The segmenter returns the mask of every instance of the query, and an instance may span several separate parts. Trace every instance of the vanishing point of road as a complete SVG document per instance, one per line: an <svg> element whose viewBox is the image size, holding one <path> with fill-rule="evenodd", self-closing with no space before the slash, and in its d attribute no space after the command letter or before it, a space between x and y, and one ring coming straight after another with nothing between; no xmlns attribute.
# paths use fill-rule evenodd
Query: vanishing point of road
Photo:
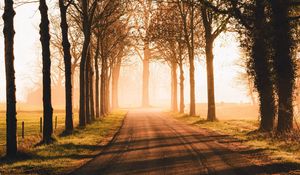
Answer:
<svg viewBox="0 0 300 175"><path fill-rule="evenodd" d="M182 174L186 175L195 174L218 174L222 175L233 174L247 175L260 174L264 174L264 170L260 167L253 164L243 155L235 151L227 149L226 145L222 144L223 136L219 134L214 134L204 129L193 127L178 121L157 110L133 110L128 113L121 128L109 145L105 147L99 155L72 173L72 175L97 175L126 174L130 175L135 174L156 174L160 175L167 174L173 175Z"/></svg>

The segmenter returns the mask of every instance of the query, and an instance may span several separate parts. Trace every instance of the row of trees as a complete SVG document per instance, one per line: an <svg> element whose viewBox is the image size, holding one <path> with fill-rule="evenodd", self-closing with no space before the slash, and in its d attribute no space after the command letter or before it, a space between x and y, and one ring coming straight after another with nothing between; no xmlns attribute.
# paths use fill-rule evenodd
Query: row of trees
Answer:
<svg viewBox="0 0 300 175"><path fill-rule="evenodd" d="M195 107L195 92L194 67L195 55L200 55L204 54L206 56L207 78L208 110L207 118L209 121L213 121L217 120L215 110L214 83L213 60L214 59L213 52L213 45L216 38L225 30L229 20L229 15L223 14L215 13L203 3L195 1L163 1L157 3L158 9L152 20L150 38L156 45L155 49L159 52L157 57L161 57L169 63L172 71L172 86L171 105L173 110L177 112L177 76L176 72L178 64L180 71L180 112L184 112L184 98L183 89L184 91L183 83L184 79L183 74L183 65L186 57L188 58L190 78L190 115L195 115L196 110ZM214 1L219 5L222 1Z"/></svg>
<svg viewBox="0 0 300 175"><path fill-rule="evenodd" d="M112 89L113 93L112 103L114 108L118 108L117 94L118 80L121 64L124 57L128 52L129 40L129 27L130 12L129 3L124 1L96 0L69 1L61 0L57 2L60 13L60 30L50 30L50 24L47 4L45 0L39 0L39 10L41 15L40 32L40 41L42 46L43 98L43 136L40 144L49 144L53 142L53 124L52 126L53 111L51 97L51 50L54 48L58 50L63 59L65 91L65 107L66 111L65 124L65 134L71 134L74 128L73 123L73 97L74 75L79 64L80 101L79 116L79 126L84 127L100 116L105 116L110 110L110 81L113 79ZM5 3L5 10L3 16L4 21L5 51L5 59L7 90L7 108L6 113L7 117L7 149L6 153L8 157L15 157L17 153L17 137L16 99L15 95L16 89L15 82L14 59L14 31L13 20L15 13L12 0L7 0ZM53 35L54 39L50 40Z"/></svg>
<svg viewBox="0 0 300 175"><path fill-rule="evenodd" d="M182 64L184 57L188 58L190 81L190 115L195 115L195 94L194 65L195 55L200 55L204 54L206 59L208 106L207 120L212 121L216 120L215 108L214 85L213 62L213 44L215 40L223 31L230 30L238 33L241 45L246 54L246 64L247 72L254 84L259 96L260 112L260 131L273 131L276 117L277 115L277 133L289 133L293 128L293 116L294 118L293 106L295 83L297 66L296 59L297 31L299 27L299 2L291 0L287 1L278 0L270 1L258 0L244 1L228 0L224 1L214 0L186 0L184 1L176 0L174 1L156 1L157 10L151 19L150 30L148 36L148 40L154 43L154 57L163 59L170 65L172 74L171 93L171 105L173 110L177 111L177 76L176 71L178 65L180 70L180 89L183 90L183 79ZM180 112L183 112L184 96L181 91L180 96Z"/></svg>
<svg viewBox="0 0 300 175"><path fill-rule="evenodd" d="M174 111L178 111L177 92L177 69L179 69L180 99L179 111L184 113L184 76L183 67L185 63L189 66L190 92L190 115L196 115L195 92L195 69L194 62L196 56L205 55L207 71L207 83L208 107L207 120L212 121L217 120L216 115L214 90L213 49L214 42L219 35L228 29L234 30L238 33L241 44L247 54L247 69L259 94L261 121L260 130L265 131L272 131L274 127L275 114L278 116L277 132L282 133L291 131L293 123L293 96L295 84L296 72L295 54L294 50L295 42L295 32L299 26L299 15L297 9L300 3L289 0L276 0L272 1L256 0L245 1L229 0L163 0L159 1L145 0L130 1L126 0L113 1L109 0L58 0L58 5L60 13L60 30L49 30L48 8L45 0L39 0L39 9L41 16L40 31L42 50L43 76L43 107L44 124L42 143L48 144L53 142L52 118L53 114L51 99L51 49L58 48L63 59L66 101L65 133L70 135L73 131L73 89L76 69L79 68L79 126L83 127L109 112L112 104L113 109L118 107L118 80L124 56L132 52L136 53L141 58L143 65L143 83L142 106L149 106L149 65L151 59L161 59L168 63L171 69L171 106ZM7 156L15 156L17 152L16 123L16 109L14 59L14 52L13 48L14 34L13 18L15 14L12 0L5 0L5 7L3 16L4 22L6 80L7 92ZM50 40L50 36L55 36L56 40Z"/></svg>
<svg viewBox="0 0 300 175"><path fill-rule="evenodd" d="M295 8L299 8L299 2L276 0L278 1L264 1L258 0L242 2L230 0L225 3L227 9L221 8L215 8L215 11L231 15L235 22L235 28L240 35L241 42L242 46L247 54L247 64L248 74L252 77L254 84L259 96L260 110L260 116L261 120L259 129L262 131L274 131L275 116L277 116L277 133L289 133L293 128L293 116L294 118L293 106L296 72L296 56L294 46L296 45L294 32L299 24L299 18L295 12Z"/></svg>

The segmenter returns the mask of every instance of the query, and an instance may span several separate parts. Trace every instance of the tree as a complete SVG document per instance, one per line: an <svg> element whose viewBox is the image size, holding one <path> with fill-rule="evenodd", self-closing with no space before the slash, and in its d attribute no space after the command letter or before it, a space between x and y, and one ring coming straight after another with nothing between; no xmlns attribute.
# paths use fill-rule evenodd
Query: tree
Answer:
<svg viewBox="0 0 300 175"><path fill-rule="evenodd" d="M82 0L81 3L81 10L76 3L75 6L78 10L81 15L82 19L82 28L84 37L84 41L81 54L80 69L80 99L79 120L79 124L82 128L86 126L86 117L88 117L89 113L88 109L86 105L89 103L86 96L88 89L86 82L88 81L88 79L86 79L87 70L86 72L87 63L86 65L87 60L90 43L91 37L91 28L94 16L94 15L97 5L98 0L94 0L90 4L88 0ZM88 5L91 4L90 6Z"/></svg>
<svg viewBox="0 0 300 175"><path fill-rule="evenodd" d="M180 103L179 107L180 105L179 111L180 113L184 113L185 104L184 103L184 76L183 63L184 59L183 52L183 45L181 39L178 43L178 48L179 54L178 58L180 58L179 61L180 77ZM180 39L182 35L182 34L181 32L180 35Z"/></svg>
<svg viewBox="0 0 300 175"><path fill-rule="evenodd" d="M180 112L184 112L184 87L183 83L184 79L183 70L183 50L187 50L184 46L184 42L182 41L183 31L183 27L180 15L177 9L176 10L177 6L172 3L158 3L156 11L153 15L149 29L149 37L154 46L154 51L153 58L160 59L168 63L171 69L171 110L176 112L178 111L177 94L177 66L179 66L180 72Z"/></svg>
<svg viewBox="0 0 300 175"><path fill-rule="evenodd" d="M99 63L100 51L100 37L98 34L96 37L96 44L94 60L95 64L94 63L95 67L95 96L96 118L99 118L100 116L100 94L99 90L100 90L99 86L100 82L99 75L99 65L98 61Z"/></svg>
<svg viewBox="0 0 300 175"><path fill-rule="evenodd" d="M193 1L194 0L188 0L185 2L177 0L177 3L183 25L183 32L184 30L183 37L184 37L188 52L189 67L190 83L190 115L193 116L196 114L195 97L195 79L194 70L195 72L194 62L195 50L194 52L195 46L195 38L194 40L195 32L195 7Z"/></svg>
<svg viewBox="0 0 300 175"><path fill-rule="evenodd" d="M128 8L130 4L126 7L126 13L123 14L124 19L120 20L117 24L115 28L118 32L117 33L116 31L117 35L114 35L119 38L117 45L114 50L118 50L119 51L112 55L115 55L113 59L111 59L112 61L112 67L111 69L112 73L111 78L112 76L112 84L111 82L112 88L112 96L111 94L112 102L112 109L116 109L119 108L119 101L118 99L119 95L118 91L119 87L119 79L122 62L124 62L124 58L127 54L128 56L129 51L132 46L132 39L133 39L130 33L132 27L133 26L129 25L130 19L132 19L132 9Z"/></svg>
<svg viewBox="0 0 300 175"><path fill-rule="evenodd" d="M85 99L85 116L86 122L87 124L91 124L91 111L90 104L91 106L90 95L90 89L91 83L90 79L91 73L92 70L90 69L91 61L91 56L90 49L87 50L87 51L85 67Z"/></svg>
<svg viewBox="0 0 300 175"><path fill-rule="evenodd" d="M96 17L98 22L98 26L94 31L94 35L96 36L99 43L99 55L101 59L101 73L100 78L101 76L100 89L100 115L105 116L109 112L111 108L110 104L110 84L111 78L113 73L114 67L116 63L118 58L122 55L123 48L127 40L126 38L128 35L129 30L128 30L127 26L129 18L125 13L127 7L125 2L121 3L116 1L108 1L106 5L102 7L103 11Z"/></svg>
<svg viewBox="0 0 300 175"><path fill-rule="evenodd" d="M40 39L42 47L43 72L43 114L44 118L43 127L43 138L42 143L50 144L53 140L52 136L53 130L53 120L52 122L53 112L51 100L51 69L50 48L50 42L49 25L48 12L48 8L45 0L40 0L40 4L39 9L41 15L40 32Z"/></svg>
<svg viewBox="0 0 300 175"><path fill-rule="evenodd" d="M61 25L60 23L62 34L62 43L64 55L65 75L65 93L66 97L65 104L66 111L65 124L65 132L72 132L73 130L73 115L72 108L73 110L72 91L72 59L70 49L71 46L68 37L68 33L67 12L68 6L72 3L68 3L67 5L64 4L64 0L59 0L59 4L61 19Z"/></svg>
<svg viewBox="0 0 300 175"><path fill-rule="evenodd" d="M292 56L291 50L293 47L293 41L291 28L291 24L289 20L290 0L275 0L269 2L271 6L272 13L271 17L273 32L273 40L272 44L274 51L274 70L276 77L276 88L278 96L278 123L277 132L282 133L290 132L293 128L293 94L295 85L296 71L295 61Z"/></svg>
<svg viewBox="0 0 300 175"><path fill-rule="evenodd" d="M213 121L217 120L216 115L215 104L214 83L214 73L213 62L214 58L213 51L213 45L215 40L225 29L229 19L228 15L221 14L215 13L210 9L204 3L200 5L200 8L202 20L202 21L205 33L204 32L205 46L206 61L207 75L207 87L208 103L208 107L207 120L209 121ZM220 6L221 2L219 1L214 2L219 6Z"/></svg>
<svg viewBox="0 0 300 175"><path fill-rule="evenodd" d="M70 45L71 63L71 76L72 98L72 105L73 111L77 107L76 103L78 86L77 83L78 80L77 75L78 71L81 52L82 46L83 41L82 32L80 25L76 19L78 19L76 12L78 12L71 5L65 4L64 6L68 8L65 11L69 14L66 15L67 19L68 31L68 40ZM50 39L51 47L52 63L51 75L52 73L51 79L52 78L53 87L58 88L56 85L66 83L65 78L66 74L65 70L64 61L65 54L64 53L64 48L62 44L63 40L61 25L62 20L58 20L61 18L61 14L51 16L50 21L51 25L50 29L51 41ZM52 102L55 104L57 103L54 98ZM58 80L62 81L58 84L55 82L59 82ZM57 63L59 65L54 65ZM61 88L66 88L66 86ZM54 96L56 91L54 91ZM68 1L71 2L73 1Z"/></svg>
<svg viewBox="0 0 300 175"><path fill-rule="evenodd" d="M289 5L299 5L299 3L291 1L261 1L257 0L249 2L239 2L235 0L228 0L231 4L231 9L233 12L233 16L248 30L241 36L244 36L244 47L247 48L251 56L248 62L248 71L254 78L254 82L259 94L261 119L260 130L265 131L272 131L274 126L275 104L274 90L278 98L278 122L277 133L286 133L291 131L293 127L293 94L295 83L295 73L296 67L295 61L292 56L293 45L294 43L292 35L291 19L296 19L299 17L290 17L289 14L291 6Z"/></svg>
<svg viewBox="0 0 300 175"><path fill-rule="evenodd" d="M121 68L122 56L119 56L117 59L116 63L113 67L112 74L112 109L116 109L119 108L118 91L118 86L119 88L118 84L120 72Z"/></svg>
<svg viewBox="0 0 300 175"><path fill-rule="evenodd" d="M135 50L139 56L142 61L143 66L142 85L142 107L148 107L150 106L149 97L149 86L150 68L149 63L150 65L151 51L150 44L148 36L148 30L151 18L151 13L154 9L155 8L153 4L154 4L152 0L138 0L136 5L136 9L140 9L136 15L135 24L136 22L136 28L138 35L137 43L139 43L135 46ZM140 52L140 50L143 50L143 56ZM139 48L139 45L141 45L142 49ZM141 44L140 42L141 39Z"/></svg>
<svg viewBox="0 0 300 175"><path fill-rule="evenodd" d="M256 87L259 92L260 108L261 117L260 130L263 131L272 131L274 126L275 104L273 84L271 73L270 58L268 58L268 51L266 39L268 37L264 31L267 25L266 22L266 16L264 12L266 8L263 1L257 0L255 1L254 20L253 27L251 31L253 36L252 54L253 62L248 62L252 64L255 71L255 83Z"/></svg>
<svg viewBox="0 0 300 175"><path fill-rule="evenodd" d="M6 83L6 157L15 157L17 153L17 128L16 107L16 88L15 81L14 58L14 37L15 33L14 28L14 20L15 12L13 6L13 0L5 0L4 15L3 13L4 26L3 31L5 42L5 61Z"/></svg>
<svg viewBox="0 0 300 175"><path fill-rule="evenodd" d="M269 43L269 37L267 33L267 29L269 28L269 24L267 22L267 17L265 13L266 9L265 2L258 0L243 2L239 2L235 0L228 0L227 9L228 10L224 10L214 7L209 3L206 4L219 13L223 13L228 14L234 17L238 22L235 26L235 30L240 34L240 39L241 45L245 52L247 57L246 62L247 68L247 72L254 80L254 85L257 91L259 96L260 110L260 115L261 119L260 124L260 131L272 131L274 126L275 108L275 101L273 81L271 59Z"/></svg>

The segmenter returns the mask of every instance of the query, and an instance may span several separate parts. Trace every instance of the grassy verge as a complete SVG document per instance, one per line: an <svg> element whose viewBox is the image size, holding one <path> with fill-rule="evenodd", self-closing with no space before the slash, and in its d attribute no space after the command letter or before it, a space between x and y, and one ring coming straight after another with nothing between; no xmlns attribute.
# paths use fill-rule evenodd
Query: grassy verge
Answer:
<svg viewBox="0 0 300 175"><path fill-rule="evenodd" d="M27 147L32 145L41 140L40 125L40 118L43 114L42 115L42 111L22 111L17 113L17 128L18 144L20 148ZM53 118L54 131L55 135L57 135L62 132L64 128L65 120L65 113L62 111L54 111ZM7 115L3 112L0 112L0 158L4 153L5 149L6 131L6 119L5 115ZM74 112L74 126L78 126L78 114ZM25 126L24 129L24 140L22 137L22 131L21 126L23 121ZM57 126L55 129L55 122L57 117Z"/></svg>
<svg viewBox="0 0 300 175"><path fill-rule="evenodd" d="M73 135L62 137L57 137L58 141L52 145L48 145L36 147L23 147L21 151L23 155L18 159L13 161L1 160L0 163L0 174L52 174L65 174L78 167L92 158L96 156L104 145L108 143L120 127L126 113L125 111L115 112L107 116L101 120L96 120L93 124L89 125L84 129L76 129Z"/></svg>
<svg viewBox="0 0 300 175"><path fill-rule="evenodd" d="M259 150L260 154L267 155L271 161L283 163L284 162L289 162L300 163L300 148L299 139L292 139L296 137L291 137L291 139L282 138L275 137L270 134L266 134L254 132L258 127L258 121L252 120L227 120L215 122L208 122L202 118L202 119L197 116L187 116L189 115L171 113L171 117L172 116L178 120L185 122L188 124L207 129L239 139L246 147L252 150Z"/></svg>

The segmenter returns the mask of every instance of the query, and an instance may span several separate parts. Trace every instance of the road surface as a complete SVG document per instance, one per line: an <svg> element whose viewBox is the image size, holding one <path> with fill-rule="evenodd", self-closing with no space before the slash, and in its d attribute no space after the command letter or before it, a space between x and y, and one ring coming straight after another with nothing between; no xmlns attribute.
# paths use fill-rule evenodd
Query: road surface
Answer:
<svg viewBox="0 0 300 175"><path fill-rule="evenodd" d="M95 175L126 174L130 175L135 174L168 174L173 175L182 174L186 175L193 174L218 174L222 175L239 174L243 175L264 174L264 168L252 164L244 155L228 150L222 142L224 136L212 133L205 130L187 125L175 120L156 110L135 110L129 112L119 133L109 145L103 149L101 153L95 158L83 166L73 172L72 175Z"/></svg>

